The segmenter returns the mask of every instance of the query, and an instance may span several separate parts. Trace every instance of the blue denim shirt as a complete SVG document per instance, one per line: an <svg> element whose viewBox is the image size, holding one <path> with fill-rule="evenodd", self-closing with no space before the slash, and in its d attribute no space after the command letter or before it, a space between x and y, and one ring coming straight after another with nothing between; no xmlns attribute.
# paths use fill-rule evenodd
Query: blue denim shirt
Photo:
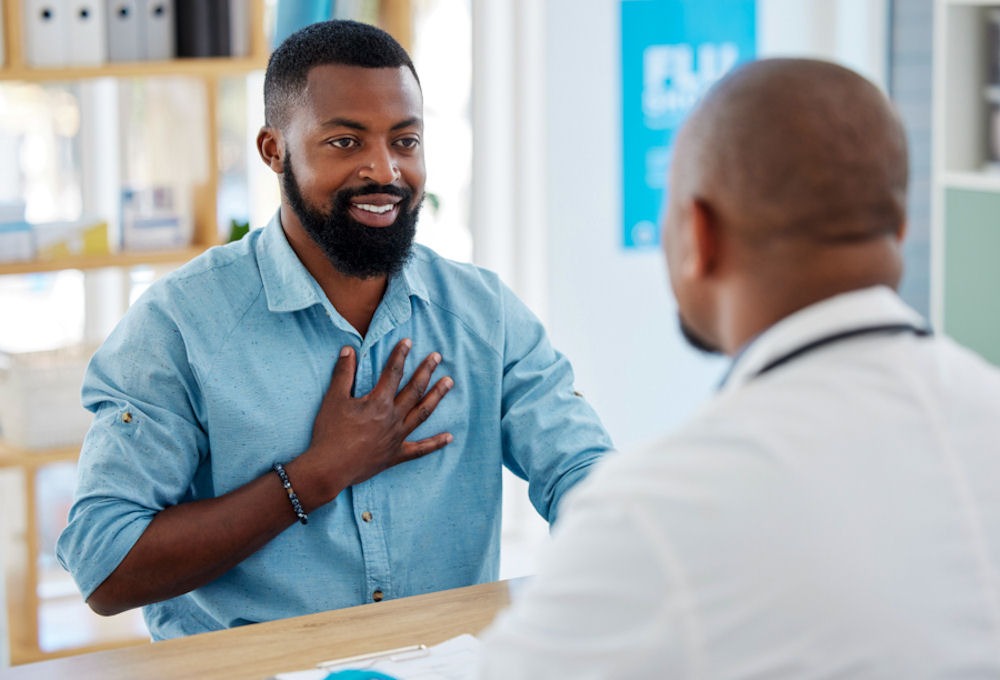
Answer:
<svg viewBox="0 0 1000 680"><path fill-rule="evenodd" d="M357 350L356 396L371 391L395 344L406 336L414 341L403 383L425 355L437 350L444 358L434 377L452 375L456 385L411 440L449 431L455 440L439 452L394 467L343 491L334 501L310 513L309 525L295 524L222 577L183 596L147 606L143 614L155 640L370 602L377 589L388 599L494 580L498 577L502 464L529 482L528 492L535 509L551 523L560 499L612 445L591 407L574 391L571 364L549 344L541 324L495 275L471 265L450 262L418 244L404 270L392 279L364 338L339 315L291 249L276 218L236 243L212 249L154 284L132 307L93 358L83 385L83 404L96 415L81 452L77 493L56 552L86 597L109 576L158 512L172 505L224 494L270 472L273 462L286 462L305 450L340 347L349 344Z"/></svg>

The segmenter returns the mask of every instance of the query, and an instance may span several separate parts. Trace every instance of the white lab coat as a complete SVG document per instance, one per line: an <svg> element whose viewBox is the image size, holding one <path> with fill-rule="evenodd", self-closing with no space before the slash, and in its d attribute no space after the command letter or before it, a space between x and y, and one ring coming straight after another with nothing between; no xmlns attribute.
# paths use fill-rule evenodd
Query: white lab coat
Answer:
<svg viewBox="0 0 1000 680"><path fill-rule="evenodd" d="M865 334L818 346L757 377L762 366L818 339L865 326L923 323L889 288L877 288L841 295L794 314L762 334L736 359L725 386L695 418L675 434L636 451L610 457L567 498L538 573L484 635L484 678L571 678L797 678L1000 678L1000 371L941 336L923 337L907 332Z"/></svg>

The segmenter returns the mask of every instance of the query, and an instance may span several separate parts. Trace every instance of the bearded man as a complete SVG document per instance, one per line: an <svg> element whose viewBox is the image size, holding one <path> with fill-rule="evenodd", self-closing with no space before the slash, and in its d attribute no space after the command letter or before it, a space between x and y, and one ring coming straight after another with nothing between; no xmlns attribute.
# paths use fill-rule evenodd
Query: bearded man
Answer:
<svg viewBox="0 0 1000 680"><path fill-rule="evenodd" d="M540 323L495 275L472 265L450 262L413 241L425 183L422 92L411 60L395 40L377 28L346 20L310 25L287 39L270 58L264 88L266 122L256 141L261 158L280 178L282 205L270 223L238 242L210 250L158 282L133 306L93 359L83 389L84 404L96 416L81 453L78 490L57 553L94 611L107 615L140 606L155 640L496 580L499 569L502 467L527 480L531 503L551 523L560 499L612 445L596 415L574 389L571 364L551 346Z"/></svg>

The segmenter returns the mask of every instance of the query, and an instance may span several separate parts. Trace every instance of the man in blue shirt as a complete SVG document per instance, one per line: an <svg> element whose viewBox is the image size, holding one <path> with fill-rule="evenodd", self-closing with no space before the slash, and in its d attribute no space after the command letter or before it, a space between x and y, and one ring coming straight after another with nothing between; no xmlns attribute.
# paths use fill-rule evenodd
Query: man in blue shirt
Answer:
<svg viewBox="0 0 1000 680"><path fill-rule="evenodd" d="M538 513L552 522L560 499L612 445L593 411L574 390L571 366L549 343L539 322L496 276L473 266L451 262L412 242L425 184L421 91L412 63L401 46L379 29L351 22L324 22L291 35L271 56L265 80L265 126L257 136L260 156L281 179L282 205L270 224L234 244L212 249L153 285L131 309L94 357L83 386L83 402L96 416L81 453L77 494L56 552L95 612L108 615L141 605L154 640L493 580L498 576L502 464L529 481L528 494Z"/></svg>

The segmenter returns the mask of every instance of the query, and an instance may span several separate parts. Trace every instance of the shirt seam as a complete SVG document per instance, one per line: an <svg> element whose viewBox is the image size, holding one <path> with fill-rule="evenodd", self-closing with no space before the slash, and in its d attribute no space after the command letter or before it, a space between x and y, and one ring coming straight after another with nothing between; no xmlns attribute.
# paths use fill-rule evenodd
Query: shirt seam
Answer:
<svg viewBox="0 0 1000 680"><path fill-rule="evenodd" d="M417 299L423 299L429 305L433 306L440 311L449 315L458 321L468 333L474 336L488 346L498 358L503 359L504 353L497 345L501 343L494 344L490 339L485 337L465 320L463 316L449 308L443 306L433 300L421 298ZM504 320L502 313L500 318Z"/></svg>
<svg viewBox="0 0 1000 680"><path fill-rule="evenodd" d="M259 301L264 290L263 280L259 278L260 272L258 266L258 276L259 284L256 291L244 307L239 316L223 334L219 334L217 342L208 354L209 360L205 368L205 374L199 376L196 363L191 363L195 375L203 385L212 374L221 350L228 342L236 331L241 327L242 323L253 307ZM238 258L219 267L213 267L211 271L217 271L238 263ZM266 313L278 313L268 309Z"/></svg>

